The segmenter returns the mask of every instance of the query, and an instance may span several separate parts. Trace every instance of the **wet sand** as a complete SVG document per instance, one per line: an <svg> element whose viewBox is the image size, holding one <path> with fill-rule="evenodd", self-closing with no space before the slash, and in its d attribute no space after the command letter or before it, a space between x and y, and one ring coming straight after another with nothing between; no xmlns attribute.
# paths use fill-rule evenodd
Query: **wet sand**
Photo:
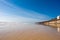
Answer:
<svg viewBox="0 0 60 40"><path fill-rule="evenodd" d="M48 26L33 24L23 23L15 23L17 24L13 23L7 23L4 25L0 25L0 40L60 40L60 32L57 31L57 28L53 28Z"/></svg>

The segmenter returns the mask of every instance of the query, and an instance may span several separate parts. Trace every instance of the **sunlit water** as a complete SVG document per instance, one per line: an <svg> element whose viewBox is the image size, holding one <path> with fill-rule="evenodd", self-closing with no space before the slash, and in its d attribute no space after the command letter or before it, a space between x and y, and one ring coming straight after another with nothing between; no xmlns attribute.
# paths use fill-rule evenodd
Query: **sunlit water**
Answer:
<svg viewBox="0 0 60 40"><path fill-rule="evenodd" d="M4 23L0 24L0 40L60 40L60 30L59 32L60 29L59 28L55 28L47 26L34 24L28 23Z"/></svg>

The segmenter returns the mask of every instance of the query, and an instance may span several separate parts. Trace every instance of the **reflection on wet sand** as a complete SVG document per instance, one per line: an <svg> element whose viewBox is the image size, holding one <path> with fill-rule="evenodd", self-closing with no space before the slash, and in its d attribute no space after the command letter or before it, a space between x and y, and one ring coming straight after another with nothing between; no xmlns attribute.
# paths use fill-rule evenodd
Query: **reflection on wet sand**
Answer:
<svg viewBox="0 0 60 40"><path fill-rule="evenodd" d="M57 31L60 32L60 23L58 24L57 25Z"/></svg>
<svg viewBox="0 0 60 40"><path fill-rule="evenodd" d="M53 28L57 28L57 31L60 32L60 23L56 24L51 23L51 24L45 26L49 26Z"/></svg>
<svg viewBox="0 0 60 40"><path fill-rule="evenodd" d="M60 29L60 23L58 24L52 24L54 23L48 25L46 26L50 26L54 28L58 28L59 27Z"/></svg>
<svg viewBox="0 0 60 40"><path fill-rule="evenodd" d="M7 24L0 26L1 30L0 28L0 40L60 40L60 32L57 32L56 28L54 28L47 26L34 24L30 24L26 23L28 24L19 23L15 24L14 23L10 23L8 24Z"/></svg>
<svg viewBox="0 0 60 40"><path fill-rule="evenodd" d="M60 32L60 28L58 26L57 31Z"/></svg>

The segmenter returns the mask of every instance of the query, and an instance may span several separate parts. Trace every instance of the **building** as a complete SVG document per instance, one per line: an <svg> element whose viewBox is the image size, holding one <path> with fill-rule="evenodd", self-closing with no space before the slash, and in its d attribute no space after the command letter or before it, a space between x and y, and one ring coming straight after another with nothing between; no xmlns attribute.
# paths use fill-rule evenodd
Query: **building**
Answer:
<svg viewBox="0 0 60 40"><path fill-rule="evenodd" d="M57 23L60 23L60 16L57 16Z"/></svg>
<svg viewBox="0 0 60 40"><path fill-rule="evenodd" d="M57 19L60 19L60 16L57 16Z"/></svg>

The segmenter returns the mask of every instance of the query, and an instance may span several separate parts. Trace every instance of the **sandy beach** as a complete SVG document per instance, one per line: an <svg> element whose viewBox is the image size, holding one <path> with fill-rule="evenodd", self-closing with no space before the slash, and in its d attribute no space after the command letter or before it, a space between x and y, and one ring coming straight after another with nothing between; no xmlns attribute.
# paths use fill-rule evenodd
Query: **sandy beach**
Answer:
<svg viewBox="0 0 60 40"><path fill-rule="evenodd" d="M6 24L2 23L0 26L0 40L60 40L60 32L58 32L57 28L53 28L48 26L41 25L28 23L4 23Z"/></svg>

